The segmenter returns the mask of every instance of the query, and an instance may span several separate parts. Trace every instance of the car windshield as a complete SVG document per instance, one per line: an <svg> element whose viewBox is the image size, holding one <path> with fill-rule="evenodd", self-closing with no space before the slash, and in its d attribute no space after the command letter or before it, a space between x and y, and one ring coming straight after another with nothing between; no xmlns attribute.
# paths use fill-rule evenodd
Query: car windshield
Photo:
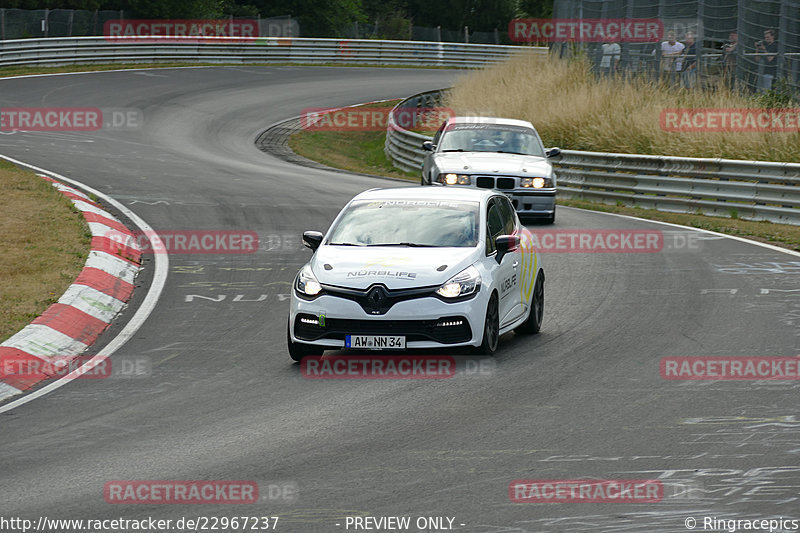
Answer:
<svg viewBox="0 0 800 533"><path fill-rule="evenodd" d="M352 203L330 232L327 245L372 246L449 247L476 247L478 240L479 203L466 201L410 200L396 200L365 200Z"/></svg>
<svg viewBox="0 0 800 533"><path fill-rule="evenodd" d="M509 153L544 157L543 147L535 131L528 127L496 124L485 124L457 123L450 126L446 129L442 138L440 151L445 152L480 152Z"/></svg>

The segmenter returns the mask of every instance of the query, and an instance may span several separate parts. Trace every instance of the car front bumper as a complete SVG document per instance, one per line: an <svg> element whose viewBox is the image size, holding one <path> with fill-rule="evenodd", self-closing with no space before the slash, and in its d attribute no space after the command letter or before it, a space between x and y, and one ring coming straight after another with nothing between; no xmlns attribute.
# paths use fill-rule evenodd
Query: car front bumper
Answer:
<svg viewBox="0 0 800 533"><path fill-rule="evenodd" d="M546 217L551 216L555 212L556 188L551 189L527 190L516 189L511 191L502 191L508 196L519 215L539 216Z"/></svg>
<svg viewBox="0 0 800 533"><path fill-rule="evenodd" d="M401 335L406 337L406 348L449 348L461 346L476 346L481 345L487 300L482 292L468 300L452 303L445 302L434 297L425 297L395 303L384 315L370 315L356 302L335 296L322 295L313 300L303 300L292 294L289 321L292 341L326 347L330 349L344 349L346 335Z"/></svg>
<svg viewBox="0 0 800 533"><path fill-rule="evenodd" d="M550 217L555 213L556 205L556 187L539 189L517 187L507 189L499 187L494 189L504 194L510 199L515 209L519 215L535 217ZM439 183L432 183L436 186L457 187L484 188L486 187L478 187L475 183L468 185L443 185Z"/></svg>

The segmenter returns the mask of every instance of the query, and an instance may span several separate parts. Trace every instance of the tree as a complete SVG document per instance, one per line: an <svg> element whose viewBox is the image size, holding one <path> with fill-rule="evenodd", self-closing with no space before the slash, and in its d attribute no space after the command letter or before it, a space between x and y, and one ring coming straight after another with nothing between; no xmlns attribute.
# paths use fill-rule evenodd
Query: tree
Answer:
<svg viewBox="0 0 800 533"><path fill-rule="evenodd" d="M520 0L518 7L520 18L548 18L552 17L553 9L553 0Z"/></svg>
<svg viewBox="0 0 800 533"><path fill-rule="evenodd" d="M496 28L505 29L516 14L516 0L441 0L435 3L428 0L408 0L410 13L415 25L426 26L440 26L445 29L462 30L464 26L469 27L470 31L492 31Z"/></svg>
<svg viewBox="0 0 800 533"><path fill-rule="evenodd" d="M133 18L154 19L217 19L222 18L223 4L222 0L126 0L120 8L126 12L126 16Z"/></svg>
<svg viewBox="0 0 800 533"><path fill-rule="evenodd" d="M366 18L362 9L360 0L248 0L259 9L261 15L266 17L288 15L298 19L302 35L308 37L334 37L338 35L353 22L366 22Z"/></svg>

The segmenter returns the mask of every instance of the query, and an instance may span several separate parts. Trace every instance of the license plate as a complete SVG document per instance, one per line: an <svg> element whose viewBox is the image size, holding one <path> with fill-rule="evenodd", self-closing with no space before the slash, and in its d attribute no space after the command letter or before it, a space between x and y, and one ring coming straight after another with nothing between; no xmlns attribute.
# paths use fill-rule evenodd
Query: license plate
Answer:
<svg viewBox="0 0 800 533"><path fill-rule="evenodd" d="M384 336L362 335L346 335L345 340L345 348L377 350L390 349L405 349L405 336Z"/></svg>

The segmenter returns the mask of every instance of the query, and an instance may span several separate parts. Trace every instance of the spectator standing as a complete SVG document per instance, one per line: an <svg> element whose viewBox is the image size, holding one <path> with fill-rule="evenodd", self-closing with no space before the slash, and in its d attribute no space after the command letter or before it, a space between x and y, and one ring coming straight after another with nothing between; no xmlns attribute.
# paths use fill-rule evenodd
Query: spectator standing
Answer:
<svg viewBox="0 0 800 533"><path fill-rule="evenodd" d="M609 77L615 75L619 70L620 55L621 49L620 45L613 40L610 36L602 46L602 56L600 64L600 69L604 77Z"/></svg>
<svg viewBox="0 0 800 533"><path fill-rule="evenodd" d="M676 40L675 31L670 30L667 34L667 40L661 43L661 69L662 75L667 75L672 84L676 84L677 78L677 74L681 69L681 55L685 47L684 45Z"/></svg>
<svg viewBox="0 0 800 533"><path fill-rule="evenodd" d="M738 39L738 33L735 31L731 31L728 40L722 45L722 64L723 82L731 89L733 89L736 72L736 58Z"/></svg>
<svg viewBox="0 0 800 533"><path fill-rule="evenodd" d="M697 55L695 37L693 32L686 32L685 39L686 42L683 54L683 68L682 75L684 87L688 89L694 89L697 77Z"/></svg>
<svg viewBox="0 0 800 533"><path fill-rule="evenodd" d="M771 89L775 77L777 73L777 62L776 58L778 47L775 37L775 30L769 29L764 32L764 40L756 42L756 51L765 55L759 56L759 62L763 63L763 73L759 79L758 88L758 92L763 92Z"/></svg>

